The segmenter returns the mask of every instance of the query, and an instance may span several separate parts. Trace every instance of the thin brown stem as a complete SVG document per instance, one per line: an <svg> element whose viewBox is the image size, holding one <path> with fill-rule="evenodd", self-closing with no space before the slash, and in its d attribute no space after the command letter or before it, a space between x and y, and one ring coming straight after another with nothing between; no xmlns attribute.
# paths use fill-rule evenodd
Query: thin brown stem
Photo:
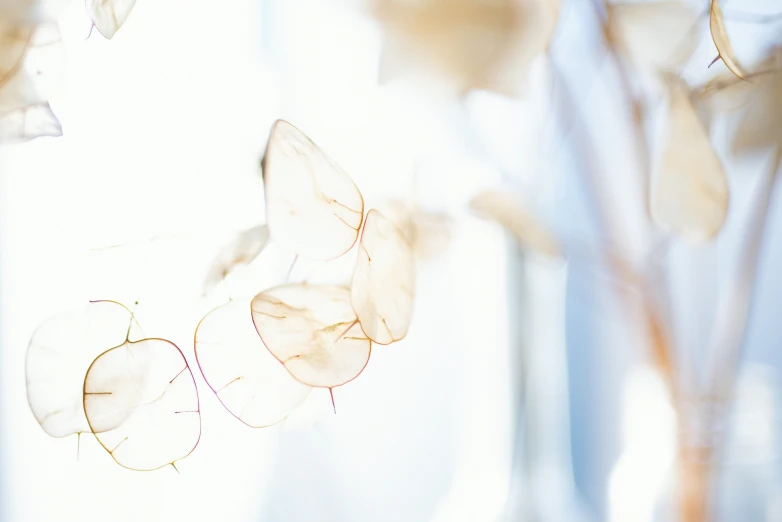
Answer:
<svg viewBox="0 0 782 522"><path fill-rule="evenodd" d="M578 105L566 81L562 78L560 91L565 105L564 110L555 111L562 117L569 115L574 128L580 127L585 140L574 140L580 147L580 151L584 159L587 180L585 187L593 204L593 208L598 226L602 232L604 245L602 255L608 267L617 277L628 285L616 287L620 295L627 303L629 310L636 306L636 295L631 289L635 289L641 296L641 309L644 325L649 337L649 345L654 362L667 384L673 396L676 397L676 384L671 345L669 341L664 319L656 304L651 298L649 285L645 278L635 270L625 256L608 248L605 245L620 245L617 224L622 222L615 209L604 195L610 192L605 189L603 181L598 173L600 169L595 153L596 148L589 133L584 129ZM552 72L558 74L555 64L552 61Z"/></svg>
<svg viewBox="0 0 782 522"><path fill-rule="evenodd" d="M679 478L680 482L678 503L681 522L707 522L709 518L709 494L710 486L712 447L694 447L680 443L679 458Z"/></svg>
<svg viewBox="0 0 782 522"><path fill-rule="evenodd" d="M643 102L633 91L629 72L621 58L616 45L611 36L608 25L608 8L605 0L592 0L593 7L600 24L600 32L603 44L614 65L617 72L621 91L632 116L632 130L639 167L640 183L643 199L643 207L647 218L651 221L651 214L649 206L649 185L651 177L650 168L651 163L649 149L643 127Z"/></svg>

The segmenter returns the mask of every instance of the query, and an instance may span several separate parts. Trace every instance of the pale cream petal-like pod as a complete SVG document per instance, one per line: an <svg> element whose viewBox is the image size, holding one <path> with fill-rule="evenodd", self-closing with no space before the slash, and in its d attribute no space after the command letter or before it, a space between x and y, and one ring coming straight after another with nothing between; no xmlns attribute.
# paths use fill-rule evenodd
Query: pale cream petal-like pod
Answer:
<svg viewBox="0 0 782 522"><path fill-rule="evenodd" d="M369 339L378 344L386 345L401 340L407 333L411 322L413 309L415 264L412 250L402 231L396 225L377 210L372 209L367 214L359 246L358 257L351 285L351 301L362 329Z"/></svg>
<svg viewBox="0 0 782 522"><path fill-rule="evenodd" d="M258 333L271 354L282 363L294 378L303 383L314 387L333 388L344 384L355 378L363 371L370 357L371 343L362 330L350 301L350 290L346 287L322 285L310 285L302 283L278 286L260 293L254 298L251 305L253 321Z"/></svg>
<svg viewBox="0 0 782 522"><path fill-rule="evenodd" d="M129 341L98 356L89 367L83 383L84 410L90 426L98 441L118 464L129 469L141 471L155 470L187 457L195 448L200 440L201 424L199 401L195 380L184 356L177 346L165 339L149 338L136 341ZM125 417L124 423L115 421Z"/></svg>
<svg viewBox="0 0 782 522"><path fill-rule="evenodd" d="M251 427L264 427L273 425L285 419L288 414L305 400L312 388L294 379L264 345L253 325L249 298L231 301L213 310L200 321L195 333L195 352L198 365L205 380L225 408L239 420Z"/></svg>
<svg viewBox="0 0 782 522"><path fill-rule="evenodd" d="M344 254L355 244L362 222L364 205L361 193L348 175L302 132L287 122L279 119L272 128L262 164L265 192L267 223L272 239L284 245L300 255L318 260L329 260Z"/></svg>
<svg viewBox="0 0 782 522"><path fill-rule="evenodd" d="M26 359L26 381L28 402L37 421L48 434L54 437L63 437L77 433L90 432L90 428L84 413L82 395L84 378L90 364L100 353L124 343L128 337L138 337L141 332L130 311L122 305L108 301L93 302L81 309L56 315L43 322L35 331L29 344ZM130 414L130 410L114 418L112 423L104 423L104 428L111 429L124 422Z"/></svg>
<svg viewBox="0 0 782 522"><path fill-rule="evenodd" d="M679 1L666 1L662 2L624 2L608 4L607 34L618 47L624 56L637 65L655 70L671 70L679 68L692 55L698 42L696 28L697 14L688 5Z"/></svg>

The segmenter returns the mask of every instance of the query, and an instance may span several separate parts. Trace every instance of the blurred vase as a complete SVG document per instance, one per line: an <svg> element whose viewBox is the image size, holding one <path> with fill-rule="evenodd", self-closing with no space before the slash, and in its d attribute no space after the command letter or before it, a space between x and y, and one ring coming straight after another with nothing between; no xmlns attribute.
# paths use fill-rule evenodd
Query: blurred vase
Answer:
<svg viewBox="0 0 782 522"><path fill-rule="evenodd" d="M736 389L734 401L727 426L724 451L719 456L719 464L714 478L710 503L715 515L713 519L722 522L739 520L751 522L757 521L782 522L782 481L780 475L780 447L778 381L770 368L758 365L747 365L743 370Z"/></svg>
<svg viewBox="0 0 782 522"><path fill-rule="evenodd" d="M520 320L515 322L514 342L517 348L514 366L517 370L514 402L515 452L509 493L502 521L564 521L575 522L586 519L585 511L577 496L573 475L571 452L565 324L565 313L568 264L562 259L529 254L517 257L515 265L518 269L515 274L519 292L511 295L510 310Z"/></svg>
<svg viewBox="0 0 782 522"><path fill-rule="evenodd" d="M748 364L742 369L731 402L727 404L703 400L686 401L677 408L677 417L663 382L654 370L644 367L629 372L623 392L623 452L612 470L609 488L609 521L614 522L706 522L774 522L782 520L782 483L779 470L779 437L777 380L769 368ZM679 435L681 444L677 451L677 431Z"/></svg>

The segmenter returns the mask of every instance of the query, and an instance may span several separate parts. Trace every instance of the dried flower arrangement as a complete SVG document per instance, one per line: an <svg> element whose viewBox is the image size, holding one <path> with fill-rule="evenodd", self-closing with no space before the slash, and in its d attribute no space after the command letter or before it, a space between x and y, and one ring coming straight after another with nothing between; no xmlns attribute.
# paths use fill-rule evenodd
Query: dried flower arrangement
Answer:
<svg viewBox="0 0 782 522"><path fill-rule="evenodd" d="M738 157L760 153L771 158L746 234L738 270L718 306L712 348L717 362L704 387L696 387L679 367L666 304L670 298L656 270L635 261L623 251L617 213L606 196L605 180L594 174L587 181L604 238L602 254L630 308L640 298L647 348L667 387L679 421L680 519L686 522L706 521L716 442L703 442L698 426L714 422L711 407L689 408L693 395L697 404L728 404L738 369L765 225L779 169L782 134L782 71L779 47L772 47L758 63L747 66L734 50L719 0L713 0L700 16L685 1L602 3L590 3L606 55L616 70L630 120L649 233L649 250L673 237L697 246L716 239L730 215L730 174L709 133L711 120L739 106L729 154ZM395 201L386 208L365 210L362 194L349 176L300 130L280 119L271 130L262 162L266 221L241 233L218 252L205 279L204 292L210 294L241 267L255 262L273 242L293 255L291 270L300 258L324 263L350 254L356 258L350 284L323 285L283 280L250 296L237 296L205 315L194 330L194 352L202 376L224 407L243 424L258 428L278 424L316 388L334 389L355 379L368 365L373 344L388 345L403 340L413 319L416 258L435 254L450 224L447 216L432 215ZM144 338L133 311L113 301L95 301L77 313L54 317L41 325L30 342L27 360L28 402L39 424L52 437L91 432L117 463L130 469L151 470L174 464L193 452L201 436L201 418L196 380L181 349L166 339ZM524 96L526 76L533 60L549 58L559 30L560 0L372 0L370 10L386 32L380 67L382 79L422 72L442 78L457 96L479 88L512 97ZM23 66L29 54L57 38L38 35L51 19L31 0L4 6L0 66L0 141L4 143L62 134L48 103L38 95ZM476 215L499 223L527 250L547 256L570 257L569 242L555 234L525 205L500 189L475 195L470 204ZM693 57L705 16L712 43L725 70L698 84L681 72ZM110 39L127 19L135 1L86 2L89 15L99 32ZM648 122L658 100L664 99L665 139L658 155L650 149ZM566 107L556 111L561 117L579 118L578 98L564 87Z"/></svg>

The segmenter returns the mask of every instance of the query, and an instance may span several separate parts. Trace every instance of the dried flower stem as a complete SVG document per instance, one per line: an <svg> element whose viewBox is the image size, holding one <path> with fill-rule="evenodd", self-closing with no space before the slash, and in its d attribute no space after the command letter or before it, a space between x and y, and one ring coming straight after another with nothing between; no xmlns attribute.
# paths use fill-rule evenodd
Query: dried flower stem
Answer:
<svg viewBox="0 0 782 522"><path fill-rule="evenodd" d="M719 303L715 323L716 331L712 352L716 359L716 368L705 397L717 401L717 409L712 412L700 402L691 416L684 416L681 404L676 407L679 414L679 477L680 485L679 510L682 522L705 522L709 519L708 502L715 454L718 450L719 439L709 432L723 415L732 391L741 357L747 322L750 313L761 244L780 165L782 148L776 147L768 173L760 188L754 216L750 224L745 243L741 250L744 254L730 286ZM700 421L700 429L693 422ZM698 433L705 428L706 433Z"/></svg>
<svg viewBox="0 0 782 522"><path fill-rule="evenodd" d="M640 184L643 197L643 207L647 218L651 221L649 190L651 176L650 169L651 163L649 149L643 129L643 104L641 99L634 94L630 80L630 76L620 57L615 43L611 38L607 22L608 10L606 0L590 0L600 25L601 38L606 51L613 62L619 78L620 86L632 116L632 130L634 138L640 177Z"/></svg>
<svg viewBox="0 0 782 522"><path fill-rule="evenodd" d="M679 454L679 510L681 522L707 522L709 518L708 502L709 494L713 448L705 447L689 446L680 439Z"/></svg>
<svg viewBox="0 0 782 522"><path fill-rule="evenodd" d="M667 384L673 396L677 395L676 384L671 347L662 317L650 296L648 282L631 265L624 255L605 246L611 244L620 245L616 224L622 222L617 217L615 208L603 196L609 192L603 188L603 183L598 173L598 162L594 152L596 147L591 142L591 135L584 131L585 140L575 140L580 146L582 155L587 165L585 169L587 180L585 187L593 204L596 220L604 238L604 245L602 256L611 271L616 274L618 279L628 284L618 286L619 293L627 302L630 307L634 307L636 295L630 289L640 290L642 313L645 327L648 333L650 346L654 362ZM578 105L566 81L561 78L560 83L564 110L556 111L559 116L563 118L569 114L572 119L564 124L583 127ZM552 70L554 74L559 74L552 60Z"/></svg>
<svg viewBox="0 0 782 522"><path fill-rule="evenodd" d="M708 518L708 502L714 454L716 449L709 436L704 440L700 431L704 420L707 431L715 419L699 405L690 411L686 407L678 386L671 342L668 337L664 319L651 296L649 281L637 273L624 257L604 248L603 255L609 268L622 280L641 292L642 313L649 337L650 349L656 365L667 384L678 419L679 459L679 488L678 505L681 522L705 522ZM760 251L760 246L780 163L780 148L776 148L772 165L756 206L756 212L743 251L744 256L725 300L718 311L716 345L719 365L714 377L713 389L715 394L725 398L731 392L735 376L735 369L740 359ZM640 179L646 195L649 182L649 154L643 131L640 101L634 96L627 73L608 34L605 21L606 6L598 0L592 0L596 15L600 21L604 43L609 54L615 62L620 78L620 85L633 111L635 137L642 171ZM608 203L596 167L597 162L592 144L579 141L583 155L592 168L586 168L587 179L586 188L590 196L598 223L608 244L618 238L615 211ZM556 112L569 114L575 121L580 113L572 93L563 80L561 90L567 110ZM626 289L620 293L630 303L634 303L632 294ZM644 203L648 213L648 197ZM589 133L583 135L590 139Z"/></svg>

